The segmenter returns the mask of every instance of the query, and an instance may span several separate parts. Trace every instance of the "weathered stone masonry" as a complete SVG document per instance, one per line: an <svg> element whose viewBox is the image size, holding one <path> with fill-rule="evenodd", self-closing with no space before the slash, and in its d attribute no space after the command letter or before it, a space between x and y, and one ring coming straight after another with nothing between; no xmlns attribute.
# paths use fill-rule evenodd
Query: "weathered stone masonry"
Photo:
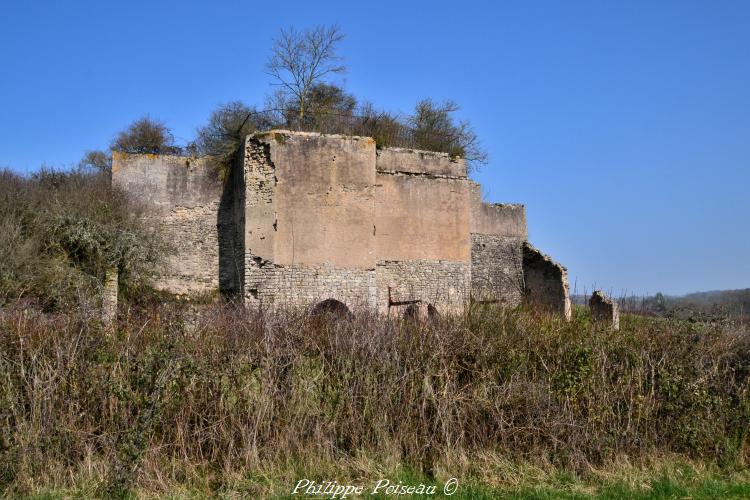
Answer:
<svg viewBox="0 0 750 500"><path fill-rule="evenodd" d="M522 247L527 237L525 209L523 205L509 204L493 204L483 203L481 199L481 186L472 182L470 186L472 199L471 237L472 241L471 256L472 262L471 287L475 301L496 302L503 305L517 306L523 298L524 290Z"/></svg>
<svg viewBox="0 0 750 500"><path fill-rule="evenodd" d="M602 291L595 290L589 300L589 304L592 320L606 324L614 330L619 330L619 305Z"/></svg>
<svg viewBox="0 0 750 500"><path fill-rule="evenodd" d="M570 319L572 313L568 285L567 270L555 262L548 256L539 251L527 242L522 245L524 288L526 299L534 307L548 312L561 315L566 319Z"/></svg>
<svg viewBox="0 0 750 500"><path fill-rule="evenodd" d="M154 277L156 286L177 294L202 293L217 290L219 286L219 234L217 224L222 188L218 173L208 165L207 159L160 155L128 155L113 151L112 184L130 194L143 207L146 222L161 233L170 250L167 260L160 273Z"/></svg>
<svg viewBox="0 0 750 500"><path fill-rule="evenodd" d="M411 306L433 306L438 311L459 310L471 300L515 306L526 296L536 300L543 296L547 309L570 314L565 270L547 259L529 259L525 212L523 205L482 203L479 186L467 178L465 161L440 153L394 148L377 149L372 138L317 134L278 130L250 135L223 182L205 159L144 155L114 155L113 183L136 196L147 209L147 220L165 232L175 247L163 272L155 278L158 286L171 292L186 293L219 289L251 306L270 307L311 304L332 298L352 307L399 313Z"/></svg>

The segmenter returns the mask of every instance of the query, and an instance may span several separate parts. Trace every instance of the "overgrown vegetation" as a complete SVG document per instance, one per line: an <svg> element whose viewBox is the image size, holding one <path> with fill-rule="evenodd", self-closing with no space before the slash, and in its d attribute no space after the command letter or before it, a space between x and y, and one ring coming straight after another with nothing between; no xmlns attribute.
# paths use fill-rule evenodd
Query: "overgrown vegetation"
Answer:
<svg viewBox="0 0 750 500"><path fill-rule="evenodd" d="M211 114L207 125L199 128L194 146L202 154L213 156L221 169L226 169L243 138L252 131L279 128L326 133L359 135L373 137L379 147L406 147L447 153L452 156L465 158L470 169L476 169L487 162L487 156L468 121L457 121L454 116L460 108L452 101L437 102L430 99L418 101L412 114L404 116L386 111L378 111L371 103L361 102L330 77L346 72L346 67L338 53L338 46L345 36L337 26L318 26L301 32L294 29L282 30L275 41L266 67L276 89L266 100L266 110L257 111L255 107L236 101L219 106Z"/></svg>
<svg viewBox="0 0 750 500"><path fill-rule="evenodd" d="M581 477L618 459L639 463L653 456L675 454L728 470L746 465L750 454L748 430L750 419L750 338L747 333L727 332L713 326L625 316L620 333L592 326L585 311L577 311L571 324L522 311L477 308L464 315L422 324L377 318L361 313L349 321L313 322L304 311L263 315L226 305L210 306L200 311L174 304L124 311L114 332L77 314L43 316L6 308L0 315L0 416L2 436L0 480L9 493L31 493L42 488L74 488L79 480L103 496L120 493L132 488L167 493L173 488L195 488L209 495L241 486L247 494L287 494L299 477L370 477L386 471L409 470L424 478L456 477L493 484L487 469L502 462L540 464Z"/></svg>
<svg viewBox="0 0 750 500"><path fill-rule="evenodd" d="M216 163L222 170L226 170L233 160L235 154L243 143L245 137L252 132L266 128L270 128L271 123L265 123L258 120L264 116L255 109L239 101L233 101L218 107L211 114L207 124L198 129L194 144L197 152L202 155L211 156L215 159Z"/></svg>
<svg viewBox="0 0 750 500"><path fill-rule="evenodd" d="M93 170L108 174L111 170L112 164L112 158L111 151L116 151L134 154L163 154L174 155L186 153L194 153L194 147L186 148L177 145L170 129L161 121L146 116L136 120L117 134L110 144L108 151L96 150L90 150L85 153L78 166L82 170Z"/></svg>
<svg viewBox="0 0 750 500"><path fill-rule="evenodd" d="M81 169L64 172L43 169L27 178L8 171L0 171L0 304L22 300L38 305L47 311L76 308L91 309L95 306L105 271L114 267L119 269L123 290L138 288L145 283L152 267L158 262L162 247L158 238L144 227L137 210L118 190L111 188L107 172Z"/></svg>
<svg viewBox="0 0 750 500"><path fill-rule="evenodd" d="M135 121L124 130L117 135L111 144L110 149L129 153L142 154L177 154L181 152L181 148L175 145L174 138L171 132L164 123L153 119L147 116Z"/></svg>
<svg viewBox="0 0 750 500"><path fill-rule="evenodd" d="M266 68L273 80L276 90L266 97L264 110L237 100L218 105L209 115L207 123L197 128L195 138L184 145L177 145L171 130L161 121L145 116L135 121L116 135L109 145L109 150L135 154L184 154L210 156L218 169L225 174L247 134L274 128L373 137L378 147L403 147L440 152L466 159L469 170L476 170L489 159L469 121L458 121L455 116L460 107L451 100L440 102L429 99L419 100L411 114L404 115L378 109L371 103L359 100L339 83L329 80L333 76L345 72L346 67L338 53L338 46L344 35L338 27L318 26L305 31L282 30L274 43ZM79 167L109 172L113 159L108 151L92 150L85 153Z"/></svg>
<svg viewBox="0 0 750 500"><path fill-rule="evenodd" d="M378 147L403 147L447 153L453 157L465 158L470 171L489 161L487 155L481 147L477 136L467 121L456 122L454 114L459 108L454 102L448 101L440 103L427 99L418 102L412 114L404 116L377 109L370 103L359 104L355 97L334 84L318 84L313 87L307 99L307 112L300 118L298 105L294 100L288 101L283 94L275 94L268 104L275 107L260 111L238 100L220 106L211 113L208 124L198 129L195 144L198 153L215 157L220 168L227 168L247 134L260 130L268 130L274 128L373 137Z"/></svg>

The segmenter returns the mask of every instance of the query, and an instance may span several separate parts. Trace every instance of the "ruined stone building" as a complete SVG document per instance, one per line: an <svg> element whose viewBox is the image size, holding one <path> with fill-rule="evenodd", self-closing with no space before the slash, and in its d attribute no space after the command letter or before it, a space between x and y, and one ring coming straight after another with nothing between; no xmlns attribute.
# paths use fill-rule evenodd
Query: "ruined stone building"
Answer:
<svg viewBox="0 0 750 500"><path fill-rule="evenodd" d="M479 185L467 178L465 161L441 153L395 148L377 148L372 138L275 130L248 136L232 167L222 176L206 158L113 153L112 183L141 202L147 221L159 229L173 248L155 282L158 288L177 294L192 294L218 291L235 297L251 307L310 306L332 298L352 309L371 308L386 313L400 312L410 306L439 311L459 310L472 300L515 306L524 298L550 311L570 316L566 270L528 244L525 210L523 205L483 203Z"/></svg>

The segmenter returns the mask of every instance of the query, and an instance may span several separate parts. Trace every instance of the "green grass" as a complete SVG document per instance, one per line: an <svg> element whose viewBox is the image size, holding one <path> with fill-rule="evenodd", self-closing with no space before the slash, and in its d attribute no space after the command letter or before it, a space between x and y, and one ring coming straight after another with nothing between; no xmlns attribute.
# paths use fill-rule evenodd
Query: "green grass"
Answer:
<svg viewBox="0 0 750 500"><path fill-rule="evenodd" d="M497 458L495 469L484 470L480 476L463 479L458 477L458 488L452 496L444 494L444 484L450 477L441 473L438 479L431 479L410 469L397 467L392 473L387 466L378 465L373 468L384 470L383 475L379 475L373 470L359 471L360 476L347 464L342 476L330 470L336 464L327 464L318 472L307 474L291 464L289 470L282 470L248 473L239 477L194 477L190 484L165 484L151 490L141 488L127 493L125 498L169 498L180 499L227 498L275 498L286 499L311 498L331 498L331 495L306 496L302 493L290 494L298 478L305 477L317 481L336 480L339 484L364 486L362 497L377 499L402 498L426 498L427 495L401 495L371 494L379 479L386 478L393 484L433 486L436 492L430 498L470 499L566 500L615 499L649 500L662 499L750 499L750 470L739 468L730 470L674 458L656 460L638 467L626 463L614 464L602 469L591 469L583 476L564 470L528 464L512 464ZM100 496L96 483L83 481L78 488L43 490L25 498L42 500L61 498L87 498ZM508 474L504 477L498 476L503 470ZM356 498L355 494L345 498Z"/></svg>

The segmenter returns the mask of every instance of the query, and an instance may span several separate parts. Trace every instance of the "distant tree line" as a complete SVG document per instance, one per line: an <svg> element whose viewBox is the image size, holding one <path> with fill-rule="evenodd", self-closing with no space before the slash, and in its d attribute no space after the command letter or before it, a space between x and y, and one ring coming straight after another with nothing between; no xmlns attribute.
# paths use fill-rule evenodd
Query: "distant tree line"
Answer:
<svg viewBox="0 0 750 500"><path fill-rule="evenodd" d="M653 296L644 298L641 307L643 311L653 315L692 321L739 321L745 323L750 322L750 289L742 289L738 290L730 290L692 293L682 296L669 296L659 292Z"/></svg>

